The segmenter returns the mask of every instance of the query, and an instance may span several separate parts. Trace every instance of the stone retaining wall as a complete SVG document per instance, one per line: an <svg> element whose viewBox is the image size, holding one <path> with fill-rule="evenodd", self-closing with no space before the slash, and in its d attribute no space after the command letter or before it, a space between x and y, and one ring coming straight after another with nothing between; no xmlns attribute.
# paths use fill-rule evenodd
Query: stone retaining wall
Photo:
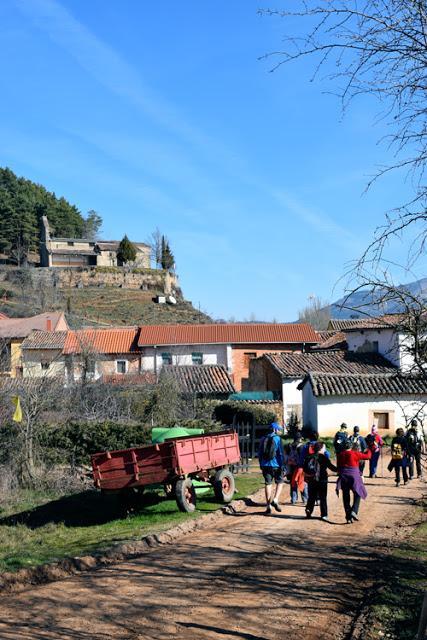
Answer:
<svg viewBox="0 0 427 640"><path fill-rule="evenodd" d="M167 295L174 295L180 299L181 293L179 286L178 277L163 270L147 269L129 269L118 267L47 268L28 268L0 267L0 281L13 280L15 281L20 278L30 279L34 288L47 287L63 289L68 288L108 287L130 289L139 289L148 291L163 292Z"/></svg>

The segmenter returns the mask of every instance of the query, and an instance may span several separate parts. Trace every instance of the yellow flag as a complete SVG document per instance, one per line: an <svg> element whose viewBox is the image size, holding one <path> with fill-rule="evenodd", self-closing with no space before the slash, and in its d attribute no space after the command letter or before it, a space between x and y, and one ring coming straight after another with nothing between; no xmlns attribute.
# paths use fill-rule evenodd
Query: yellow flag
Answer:
<svg viewBox="0 0 427 640"><path fill-rule="evenodd" d="M14 396L12 399L13 403L15 406L15 411L13 417L12 416L13 421L18 422L22 422L22 411L19 396Z"/></svg>

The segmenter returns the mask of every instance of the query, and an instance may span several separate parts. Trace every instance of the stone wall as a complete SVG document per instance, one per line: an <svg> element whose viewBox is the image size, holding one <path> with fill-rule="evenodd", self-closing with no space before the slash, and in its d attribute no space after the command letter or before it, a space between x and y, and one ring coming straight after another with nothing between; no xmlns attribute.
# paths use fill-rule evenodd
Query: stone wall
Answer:
<svg viewBox="0 0 427 640"><path fill-rule="evenodd" d="M163 292L167 295L173 295L180 299L182 295L179 286L178 277L163 270L147 269L131 269L116 267L44 268L36 268L22 269L10 267L0 267L0 281L19 279L25 271L25 278L30 279L34 288L38 289L43 287L63 289L70 288L86 288L91 287L98 288L105 287L131 289L138 289L155 292Z"/></svg>

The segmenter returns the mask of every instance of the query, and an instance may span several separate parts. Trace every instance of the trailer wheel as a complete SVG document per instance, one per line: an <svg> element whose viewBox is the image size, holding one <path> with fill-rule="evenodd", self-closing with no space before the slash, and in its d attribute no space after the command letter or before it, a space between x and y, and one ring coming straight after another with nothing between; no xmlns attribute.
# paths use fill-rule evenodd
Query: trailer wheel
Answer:
<svg viewBox="0 0 427 640"><path fill-rule="evenodd" d="M196 494L191 478L185 478L177 481L175 488L175 495L177 504L180 510L181 511L190 513L195 511L196 505Z"/></svg>
<svg viewBox="0 0 427 640"><path fill-rule="evenodd" d="M223 502L228 503L232 501L235 491L235 480L233 475L228 469L222 469L216 472L213 485L216 499Z"/></svg>

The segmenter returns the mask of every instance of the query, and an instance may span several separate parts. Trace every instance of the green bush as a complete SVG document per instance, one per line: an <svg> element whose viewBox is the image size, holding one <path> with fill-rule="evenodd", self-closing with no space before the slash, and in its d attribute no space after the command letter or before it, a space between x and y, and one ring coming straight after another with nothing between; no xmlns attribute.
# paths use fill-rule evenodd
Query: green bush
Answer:
<svg viewBox="0 0 427 640"><path fill-rule="evenodd" d="M230 425L234 423L238 423L243 424L248 423L252 424L267 425L277 420L274 412L265 408L265 407L244 402L225 402L217 405L214 410L213 415L213 419L225 425Z"/></svg>
<svg viewBox="0 0 427 640"><path fill-rule="evenodd" d="M121 449L148 444L151 440L151 429L146 426L115 423L106 421L101 423L72 423L62 426L46 428L41 437L39 443L45 457L54 463L73 464L90 464L90 455L101 451Z"/></svg>

